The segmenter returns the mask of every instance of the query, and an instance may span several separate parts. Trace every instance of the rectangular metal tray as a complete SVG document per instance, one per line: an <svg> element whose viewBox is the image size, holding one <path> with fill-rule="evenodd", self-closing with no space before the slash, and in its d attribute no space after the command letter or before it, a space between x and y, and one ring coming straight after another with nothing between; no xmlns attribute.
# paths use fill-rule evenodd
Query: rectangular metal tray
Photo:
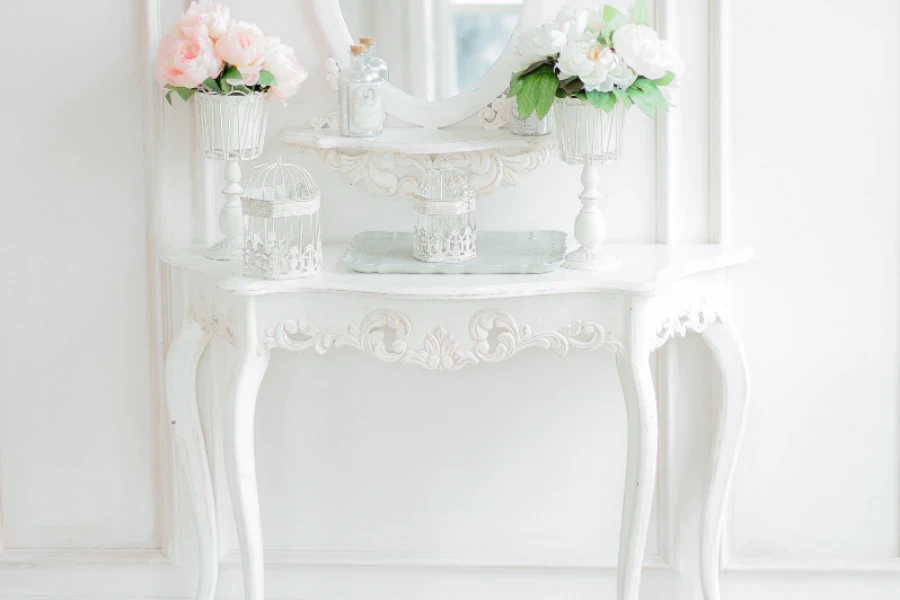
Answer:
<svg viewBox="0 0 900 600"><path fill-rule="evenodd" d="M563 262L566 249L566 234L559 231L541 230L514 232L477 232L477 257L462 263L448 264L421 262L412 256L412 232L364 232L356 235L342 259L343 264L353 271L364 273L449 274L535 274L552 272Z"/></svg>

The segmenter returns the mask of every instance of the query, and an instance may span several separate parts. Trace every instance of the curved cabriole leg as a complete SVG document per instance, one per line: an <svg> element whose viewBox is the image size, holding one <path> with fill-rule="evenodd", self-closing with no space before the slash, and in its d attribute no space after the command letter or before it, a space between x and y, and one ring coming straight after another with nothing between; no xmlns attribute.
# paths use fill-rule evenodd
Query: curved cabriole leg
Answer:
<svg viewBox="0 0 900 600"><path fill-rule="evenodd" d="M709 326L701 335L712 353L715 361L721 372L724 386L724 393L713 440L711 468L703 514L700 555L701 582L705 600L720 600L719 581L720 550L725 519L725 509L743 435L748 403L748 389L746 365L740 341L731 327L720 322Z"/></svg>
<svg viewBox="0 0 900 600"><path fill-rule="evenodd" d="M656 474L658 431L657 408L649 360L649 348L630 345L626 352L617 356L617 367L625 399L628 425L626 478L619 546L619 556L617 578L618 600L637 600L644 552L649 525Z"/></svg>
<svg viewBox="0 0 900 600"><path fill-rule="evenodd" d="M225 453L229 487L241 549L246 600L264 600L264 575L262 533L255 467L254 436L255 409L258 391L269 362L269 353L258 354L253 342L240 346L234 374L228 395L225 418Z"/></svg>
<svg viewBox="0 0 900 600"><path fill-rule="evenodd" d="M188 323L170 346L166 362L165 373L167 406L173 433L177 462L182 472L189 493L199 540L199 574L196 600L212 600L215 594L218 574L218 540L215 501L207 451L200 422L196 398L196 380L198 363L211 338L197 323Z"/></svg>

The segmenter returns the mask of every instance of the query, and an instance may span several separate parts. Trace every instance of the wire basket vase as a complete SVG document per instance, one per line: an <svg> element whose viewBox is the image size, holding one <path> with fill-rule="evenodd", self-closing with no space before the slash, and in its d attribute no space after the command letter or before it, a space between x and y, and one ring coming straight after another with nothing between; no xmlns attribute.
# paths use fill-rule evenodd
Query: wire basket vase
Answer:
<svg viewBox="0 0 900 600"><path fill-rule="evenodd" d="M622 102L617 102L612 110L607 113L587 102L573 98L557 99L554 106L554 110L559 138L560 159L569 164L604 164L617 162L621 156L626 110Z"/></svg>
<svg viewBox="0 0 900 600"><path fill-rule="evenodd" d="M268 113L267 95L260 92L249 93L235 92L224 95L200 90L195 95L195 108L200 127L202 148L207 158L223 160L252 160L257 158L263 153Z"/></svg>

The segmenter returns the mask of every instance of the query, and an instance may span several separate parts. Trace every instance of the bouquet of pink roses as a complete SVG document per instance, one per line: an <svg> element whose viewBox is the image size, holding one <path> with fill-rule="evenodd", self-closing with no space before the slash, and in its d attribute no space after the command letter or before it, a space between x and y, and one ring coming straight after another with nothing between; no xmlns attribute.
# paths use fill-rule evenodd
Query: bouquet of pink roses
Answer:
<svg viewBox="0 0 900 600"><path fill-rule="evenodd" d="M197 91L224 95L234 92L246 94L270 92L283 101L296 93L308 74L299 64L292 49L284 45L277 37L267 37L254 25L231 19L230 9L210 0L194 1L174 29L161 39L155 70L155 79L167 90L166 99L171 105L174 92L186 101Z"/></svg>

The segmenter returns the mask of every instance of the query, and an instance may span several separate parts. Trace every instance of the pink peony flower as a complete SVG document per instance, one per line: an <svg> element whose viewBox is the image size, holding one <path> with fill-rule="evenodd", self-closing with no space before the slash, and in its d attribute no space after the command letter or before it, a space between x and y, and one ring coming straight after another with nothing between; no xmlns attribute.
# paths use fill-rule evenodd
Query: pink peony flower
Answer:
<svg viewBox="0 0 900 600"><path fill-rule="evenodd" d="M216 52L212 42L207 36L193 35L191 31L165 35L161 40L155 70L155 78L163 86L170 84L177 87L194 88L198 87L208 78L217 78L222 72L223 64Z"/></svg>
<svg viewBox="0 0 900 600"><path fill-rule="evenodd" d="M273 95L283 101L287 98L293 96L298 91L299 87L308 76L307 72L300 66L293 49L281 43L279 38L271 37L266 39L267 44L266 57L262 68L272 73L275 79L276 85L271 88Z"/></svg>
<svg viewBox="0 0 900 600"><path fill-rule="evenodd" d="M229 8L209 0L201 0L199 3L195 1L191 3L190 7L182 17L180 25L183 29L195 29L199 27L205 27L207 36L214 41L218 39L225 33L231 20Z"/></svg>
<svg viewBox="0 0 900 600"><path fill-rule="evenodd" d="M248 86L256 85L266 56L266 40L259 28L254 25L238 21L233 21L222 36L215 42L215 48L222 60L238 69L242 75L241 83Z"/></svg>

